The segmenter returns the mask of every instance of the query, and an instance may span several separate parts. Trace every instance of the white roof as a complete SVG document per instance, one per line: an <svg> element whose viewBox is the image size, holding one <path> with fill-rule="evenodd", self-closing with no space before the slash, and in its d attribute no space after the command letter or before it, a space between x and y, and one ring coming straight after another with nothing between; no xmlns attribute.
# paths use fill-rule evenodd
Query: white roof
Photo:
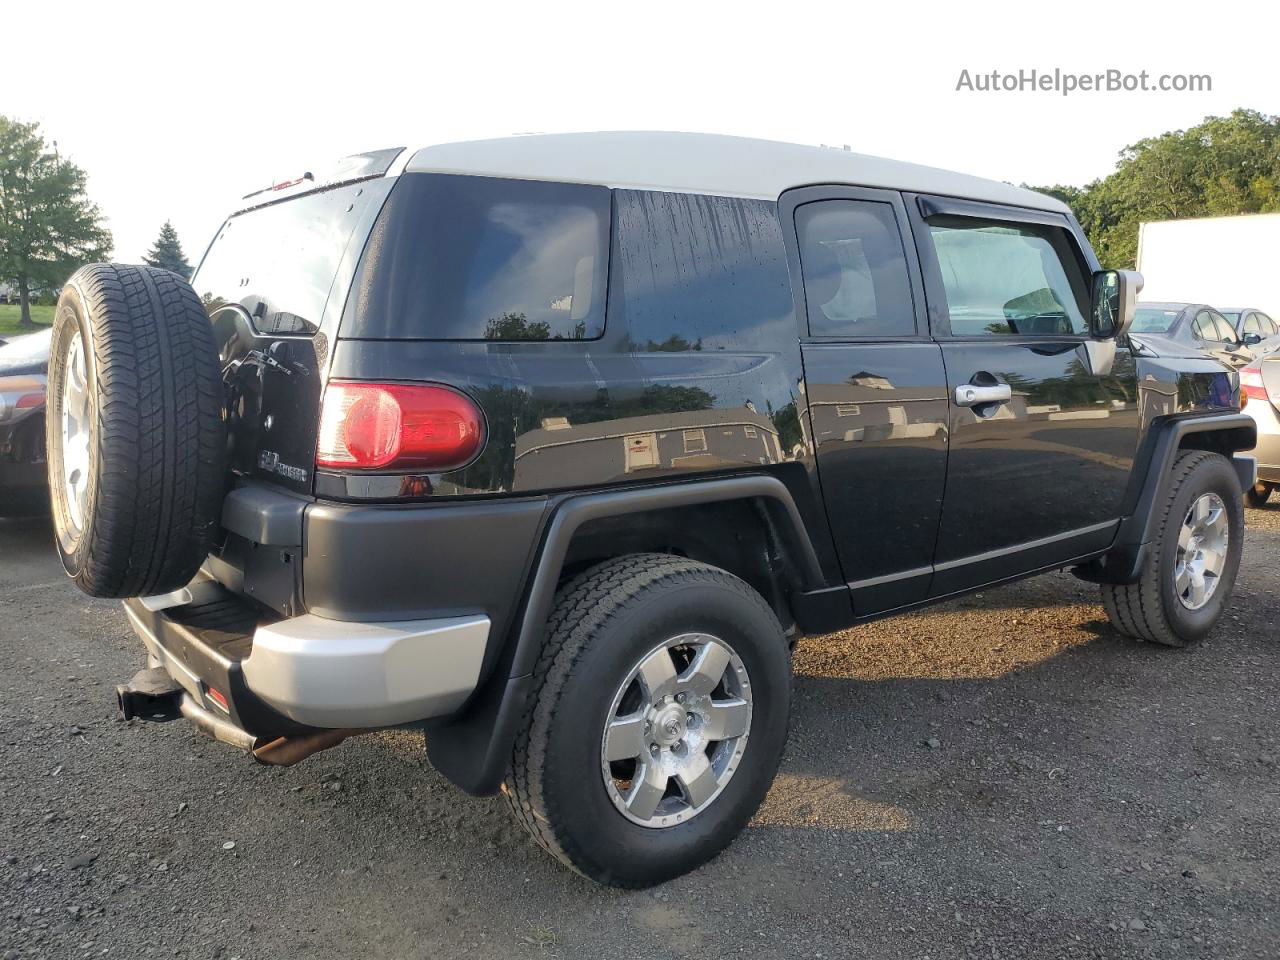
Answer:
<svg viewBox="0 0 1280 960"><path fill-rule="evenodd" d="M710 134L639 131L532 135L434 145L418 150L405 165L408 171L447 173L599 184L611 187L775 199L786 189L805 185L834 183L928 193L1063 212L1069 208L1054 198L1002 182L831 148Z"/></svg>

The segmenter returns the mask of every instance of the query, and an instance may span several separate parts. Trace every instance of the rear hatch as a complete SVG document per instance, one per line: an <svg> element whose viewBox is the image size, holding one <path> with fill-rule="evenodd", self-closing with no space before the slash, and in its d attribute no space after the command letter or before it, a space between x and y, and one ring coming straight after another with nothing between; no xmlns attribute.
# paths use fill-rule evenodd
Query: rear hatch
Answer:
<svg viewBox="0 0 1280 960"><path fill-rule="evenodd" d="M349 157L332 183L308 190L316 181L308 176L290 185L295 191L285 197L274 187L245 199L257 203L231 216L219 230L191 281L214 325L228 397L229 467L234 476L257 479L301 493L311 493L321 396L341 312L361 250L393 180L382 176L399 150Z"/></svg>

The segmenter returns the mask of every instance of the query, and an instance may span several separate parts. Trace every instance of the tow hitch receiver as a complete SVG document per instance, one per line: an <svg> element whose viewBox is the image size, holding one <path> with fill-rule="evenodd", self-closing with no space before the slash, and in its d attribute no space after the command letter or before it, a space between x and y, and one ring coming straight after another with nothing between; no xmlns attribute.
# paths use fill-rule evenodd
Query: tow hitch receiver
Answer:
<svg viewBox="0 0 1280 960"><path fill-rule="evenodd" d="M180 701L184 691L162 667L139 670L127 683L116 687L119 708L125 721L134 718L151 721L170 721L180 717Z"/></svg>

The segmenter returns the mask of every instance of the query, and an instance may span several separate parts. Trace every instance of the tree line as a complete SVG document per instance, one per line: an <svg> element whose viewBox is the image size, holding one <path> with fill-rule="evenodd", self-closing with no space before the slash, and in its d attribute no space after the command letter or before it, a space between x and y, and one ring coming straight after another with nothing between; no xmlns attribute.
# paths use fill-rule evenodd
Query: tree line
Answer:
<svg viewBox="0 0 1280 960"><path fill-rule="evenodd" d="M0 283L16 292L20 310L20 327L33 327L30 307L34 297L55 295L70 274L82 265L107 259L112 251L112 238L99 208L86 196L87 176L81 167L59 154L56 142L47 143L35 123L22 123L0 115ZM172 224L167 221L143 262L188 276L191 272Z"/></svg>
<svg viewBox="0 0 1280 960"><path fill-rule="evenodd" d="M1115 269L1132 268L1136 261L1139 223L1147 221L1272 212L1280 211L1280 117L1241 108L1224 117L1209 116L1195 126L1144 139L1122 149L1115 171L1082 187L1059 185L1030 187L1061 199L1072 208L1104 267Z"/></svg>

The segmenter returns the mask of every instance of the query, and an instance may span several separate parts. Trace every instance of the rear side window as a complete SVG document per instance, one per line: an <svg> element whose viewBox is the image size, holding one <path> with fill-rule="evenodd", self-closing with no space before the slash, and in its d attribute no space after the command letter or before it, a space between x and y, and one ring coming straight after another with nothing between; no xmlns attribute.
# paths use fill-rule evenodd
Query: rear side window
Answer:
<svg viewBox="0 0 1280 960"><path fill-rule="evenodd" d="M611 285L611 320L626 324L628 348L635 353L734 350L777 351L779 343L795 338L791 292L776 204L770 201L674 193L617 190L616 195L616 247Z"/></svg>
<svg viewBox="0 0 1280 960"><path fill-rule="evenodd" d="M903 244L892 205L883 202L836 199L805 204L795 211L810 336L894 337L915 335L915 319Z"/></svg>
<svg viewBox="0 0 1280 960"><path fill-rule="evenodd" d="M226 222L215 238L191 283L211 314L227 304L239 304L248 311L259 333L307 335L317 331L336 272L363 206L361 185L353 185L298 197L236 215Z"/></svg>
<svg viewBox="0 0 1280 960"><path fill-rule="evenodd" d="M343 337L377 339L504 340L578 340L599 337L604 327L610 197L606 187L507 179L422 173L402 175L390 194L367 243L348 302L341 331Z"/></svg>
<svg viewBox="0 0 1280 960"><path fill-rule="evenodd" d="M1086 335L1089 330L1086 315L1088 301L1086 281L1063 230L1046 226L943 216L927 221L941 271L953 336L995 336Z"/></svg>

